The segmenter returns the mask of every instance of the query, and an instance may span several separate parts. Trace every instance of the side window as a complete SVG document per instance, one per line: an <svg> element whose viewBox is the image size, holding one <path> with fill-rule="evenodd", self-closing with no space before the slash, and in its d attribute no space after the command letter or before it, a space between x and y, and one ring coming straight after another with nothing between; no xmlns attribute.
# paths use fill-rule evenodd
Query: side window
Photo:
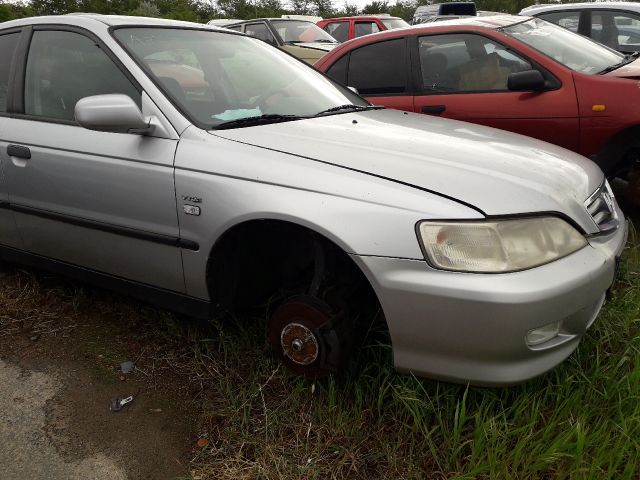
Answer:
<svg viewBox="0 0 640 480"><path fill-rule="evenodd" d="M349 30L349 22L345 21L340 22L333 22L326 25L323 29L332 36L339 42L344 42L348 40Z"/></svg>
<svg viewBox="0 0 640 480"><path fill-rule="evenodd" d="M615 50L632 51L640 50L640 16L625 12L607 11L593 11L591 17L591 37Z"/></svg>
<svg viewBox="0 0 640 480"><path fill-rule="evenodd" d="M223 27L225 28L239 32L242 30L242 25L237 25L233 26Z"/></svg>
<svg viewBox="0 0 640 480"><path fill-rule="evenodd" d="M405 38L400 38L367 45L352 51L350 57L347 84L354 87L363 95L378 94L401 94L407 92L407 81L406 42Z"/></svg>
<svg viewBox="0 0 640 480"><path fill-rule="evenodd" d="M542 19L558 25L576 33L578 32L580 16L580 11L563 11L557 12L544 13L537 16Z"/></svg>
<svg viewBox="0 0 640 480"><path fill-rule="evenodd" d="M265 41L273 45L277 45L275 39L267 27L265 23L258 23L254 24L245 24L245 33L252 36Z"/></svg>
<svg viewBox="0 0 640 480"><path fill-rule="evenodd" d="M358 37L374 33L381 31L378 26L375 22L356 22L355 25L355 34L354 32L355 37Z"/></svg>
<svg viewBox="0 0 640 480"><path fill-rule="evenodd" d="M7 101L9 77L10 70L13 60L13 56L18 40L20 33L13 33L0 36L0 112L7 112Z"/></svg>
<svg viewBox="0 0 640 480"><path fill-rule="evenodd" d="M106 54L89 38L76 33L61 31L35 31L32 39L26 68L25 89L25 113L31 115L73 121L75 104L82 98L93 95L119 93L127 95L140 105L142 96L138 91Z"/></svg>
<svg viewBox="0 0 640 480"><path fill-rule="evenodd" d="M420 67L423 90L428 93L459 93L485 91L507 91L507 81L510 73L532 69L531 64L500 44L494 42L483 36L470 34L454 34L452 35L435 35L418 38Z"/></svg>
<svg viewBox="0 0 640 480"><path fill-rule="evenodd" d="M346 84L347 62L348 64L349 53L343 56L330 67L327 71L327 75L340 84L347 86Z"/></svg>

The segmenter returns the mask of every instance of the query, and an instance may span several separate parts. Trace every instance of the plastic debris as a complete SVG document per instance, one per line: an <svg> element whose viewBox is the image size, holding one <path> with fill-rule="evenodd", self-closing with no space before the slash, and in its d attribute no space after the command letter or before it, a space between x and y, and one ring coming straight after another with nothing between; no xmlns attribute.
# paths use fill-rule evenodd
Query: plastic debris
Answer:
<svg viewBox="0 0 640 480"><path fill-rule="evenodd" d="M131 395L127 397L117 397L113 399L112 400L110 410L113 412L117 412L121 410L127 404L133 401L134 397Z"/></svg>
<svg viewBox="0 0 640 480"><path fill-rule="evenodd" d="M121 364L121 372L124 374L128 374L134 371L134 363L131 361L126 361L122 363Z"/></svg>

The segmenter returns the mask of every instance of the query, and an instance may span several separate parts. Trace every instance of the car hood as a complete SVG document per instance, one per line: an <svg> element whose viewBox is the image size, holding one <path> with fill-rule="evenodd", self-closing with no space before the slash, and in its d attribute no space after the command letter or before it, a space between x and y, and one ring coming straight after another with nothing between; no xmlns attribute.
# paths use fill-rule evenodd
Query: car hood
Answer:
<svg viewBox="0 0 640 480"><path fill-rule="evenodd" d="M298 47L305 48L320 50L327 52L330 51L340 44L336 43L314 42L296 42L294 45Z"/></svg>
<svg viewBox="0 0 640 480"><path fill-rule="evenodd" d="M610 72L607 73L606 76L628 78L640 78L640 58L630 63Z"/></svg>
<svg viewBox="0 0 640 480"><path fill-rule="evenodd" d="M597 230L585 209L584 202L604 181L603 174L593 162L566 149L520 135L469 123L391 110L374 110L364 112L341 114L291 122L210 132L218 136L264 148L275 150L389 179L453 198L493 216L541 212L560 212L570 217L588 232Z"/></svg>

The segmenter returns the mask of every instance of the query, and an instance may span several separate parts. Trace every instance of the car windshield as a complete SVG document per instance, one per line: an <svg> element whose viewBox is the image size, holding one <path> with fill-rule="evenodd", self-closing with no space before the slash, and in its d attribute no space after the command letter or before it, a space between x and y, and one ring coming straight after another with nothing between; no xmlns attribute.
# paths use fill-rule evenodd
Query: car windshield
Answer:
<svg viewBox="0 0 640 480"><path fill-rule="evenodd" d="M587 74L595 74L605 71L611 67L624 62L624 56L585 37L540 19L533 19L502 28L503 32L537 50L572 70Z"/></svg>
<svg viewBox="0 0 640 480"><path fill-rule="evenodd" d="M367 102L347 89L339 86L312 68L260 40L236 34L194 29L134 27L114 29L114 36L129 53L147 72L191 121L202 128L215 128L224 123L255 117L266 119L310 117L337 107L336 113L370 106Z"/></svg>
<svg viewBox="0 0 640 480"><path fill-rule="evenodd" d="M312 22L292 20L273 20L270 22L281 38L284 43L316 42L333 43L337 43L336 39L323 30Z"/></svg>
<svg viewBox="0 0 640 480"><path fill-rule="evenodd" d="M393 29L405 27L408 27L409 25L407 22L401 19L393 18L388 19L386 18L380 19L387 29Z"/></svg>

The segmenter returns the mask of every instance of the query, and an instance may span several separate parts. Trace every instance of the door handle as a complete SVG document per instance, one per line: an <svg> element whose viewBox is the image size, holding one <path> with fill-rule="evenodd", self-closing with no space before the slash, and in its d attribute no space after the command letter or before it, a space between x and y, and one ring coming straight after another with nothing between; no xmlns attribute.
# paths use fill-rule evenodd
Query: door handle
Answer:
<svg viewBox="0 0 640 480"><path fill-rule="evenodd" d="M444 105L429 105L427 106L422 106L421 111L422 113L429 114L440 114L446 110L446 106Z"/></svg>
<svg viewBox="0 0 640 480"><path fill-rule="evenodd" d="M19 145L15 145L11 144L13 145L8 145L7 149L7 153L10 157L14 157L29 160L31 157L31 152L29 148L24 146Z"/></svg>

